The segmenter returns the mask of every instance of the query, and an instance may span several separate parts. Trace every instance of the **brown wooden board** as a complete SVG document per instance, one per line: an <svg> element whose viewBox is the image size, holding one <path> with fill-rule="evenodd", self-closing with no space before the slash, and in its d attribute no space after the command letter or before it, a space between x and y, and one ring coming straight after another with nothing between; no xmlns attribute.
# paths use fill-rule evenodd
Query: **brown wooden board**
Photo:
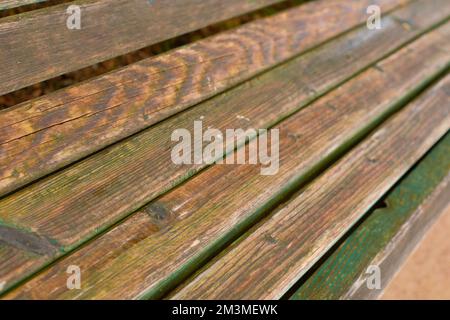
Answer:
<svg viewBox="0 0 450 320"><path fill-rule="evenodd" d="M49 0L0 0L0 10L4 10L22 6L32 4L40 3L48 1Z"/></svg>
<svg viewBox="0 0 450 320"><path fill-rule="evenodd" d="M233 236L238 235L242 227L260 215L270 204L279 200L284 193L302 183L313 173L325 165L356 139L372 128L400 106L405 99L448 67L450 62L449 50L450 23L425 35L415 42L354 78L334 91L276 126L280 129L280 172L273 176L261 176L257 165L215 165L176 189L153 202L96 240L53 265L35 278L10 293L6 298L131 298L156 297L197 267L200 263ZM251 100L247 94L245 101L269 100L267 105L256 114L251 113L252 108L239 111L240 115L254 121L263 110L270 114L294 102L290 99L279 99L284 86L294 100L299 89L287 75L303 73L286 65L281 78L275 77L277 70L270 72L272 87L281 93L262 94L265 90L256 90ZM47 211L33 218L28 214L36 210L27 210L27 215L15 224L35 220L37 224L25 226L32 229L46 228L44 234L52 238L73 232L73 238L82 232L78 227L82 218L89 214L89 221L101 218L86 207L71 217L62 215L59 223L49 212L46 205ZM84 286L81 290L71 291L66 289L66 270L69 265L78 265L83 272ZM432 141L443 125L434 120L434 130L425 130ZM236 123L230 122L219 128L236 128ZM290 82L275 85L274 79L285 79ZM444 121L443 109L434 116ZM67 226L68 219L77 220L77 224ZM113 200L108 202L110 212L114 211ZM129 192L136 182L135 178L133 183L124 188ZM141 191L150 187L148 182L140 187ZM349 64L335 62L332 66L345 66ZM191 121L199 118L203 113L198 113ZM265 82L262 77L256 82L261 84ZM435 89L437 98L442 92ZM234 102L234 95L227 98ZM52 227L46 227L51 221ZM431 123L424 121L424 126Z"/></svg>
<svg viewBox="0 0 450 320"><path fill-rule="evenodd" d="M441 81L379 128L370 136L330 169L301 191L289 202L278 210L234 244L216 261L212 262L208 267L173 296L174 299L276 299L281 297L373 204L398 181L398 179L438 141L450 128L450 101L448 93L450 89L450 74Z"/></svg>
<svg viewBox="0 0 450 320"><path fill-rule="evenodd" d="M0 42L2 46L0 53L0 95L26 86L118 56L144 47L209 25L280 1L282 0L257 0L253 1L231 0L182 0L160 1L136 0L80 0L8 17L0 20ZM67 11L70 5L79 5L81 12L81 29L69 29L66 24L70 15Z"/></svg>
<svg viewBox="0 0 450 320"><path fill-rule="evenodd" d="M295 55L313 47L367 20L366 8L371 1L328 0L311 2L269 18L255 21L236 29L140 62L106 75L28 102L0 112L0 196L130 135L195 104ZM2 39L0 23L0 43L11 43L11 49L0 51L0 86L7 83L5 77L14 76L12 83L17 83L22 76L28 77L30 72L42 67L46 72L58 69L57 60L65 67L75 65L67 58L54 58L47 52L40 58L49 60L47 64L34 56L43 50L20 48L20 52L10 52L18 49L13 42ZM408 8L406 16L421 9L422 15L413 18L418 22L423 20L425 25L432 25L450 14L450 6L446 0L421 1ZM77 45L74 57L77 63L84 63L89 50L98 50L97 45ZM387 11L404 2L403 0L376 1ZM122 1L108 7L109 0L104 3L106 12L120 9L120 2L129 6L136 1ZM18 33L8 29L12 37L30 45L38 45ZM226 1L226 7L231 7L251 1ZM29 35L41 42L47 37L39 37L30 31ZM23 61L23 54L37 67L32 67ZM106 38L108 54L115 50L109 47L112 39ZM55 54L64 55L64 50L54 46ZM8 61L8 57L21 60L20 65ZM208 0L204 5L205 10L216 1ZM159 25L149 16L150 26ZM102 28L94 28L99 33L105 33ZM56 31L51 31L55 38L60 37ZM69 37L62 41L75 41ZM159 12L162 20L165 11ZM140 10L151 15L152 11ZM95 17L106 15L99 12ZM182 0L186 7L189 1ZM83 47L83 54L77 51Z"/></svg>

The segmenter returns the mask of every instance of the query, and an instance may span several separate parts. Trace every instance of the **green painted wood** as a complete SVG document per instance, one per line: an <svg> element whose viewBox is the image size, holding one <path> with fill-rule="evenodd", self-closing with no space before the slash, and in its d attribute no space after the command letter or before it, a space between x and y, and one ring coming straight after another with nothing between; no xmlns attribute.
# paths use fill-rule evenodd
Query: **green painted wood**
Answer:
<svg viewBox="0 0 450 320"><path fill-rule="evenodd" d="M343 298L358 279L360 275L365 273L368 267L376 256L386 248L401 229L419 207L433 192L438 185L450 173L450 133L448 133L426 156L411 172L404 177L400 183L390 191L385 200L386 208L373 210L363 223L359 225L300 287L291 297L291 299L336 299Z"/></svg>
<svg viewBox="0 0 450 320"><path fill-rule="evenodd" d="M0 200L0 221L6 225L19 227L26 231L30 230L60 244L60 253L46 257L48 262L75 248L163 193L189 178L205 165L177 166L170 161L170 133L176 128L190 128L194 120L204 117L205 125L220 129L229 128L264 128L269 127L307 105L313 99L331 90L374 62L415 38L435 23L436 17L428 20L424 29L407 30L391 16L386 16L384 22L386 28L368 33L364 26L342 36L259 77L164 122L72 166L29 187ZM3 271L9 278L3 277L9 287L24 277L40 269L43 265L39 259L32 267L12 272ZM426 68L418 79L428 78L438 70ZM245 115L250 121L239 119L237 115ZM401 84L409 83L402 79ZM308 88L303 84L309 82ZM441 59L436 56L435 62Z"/></svg>

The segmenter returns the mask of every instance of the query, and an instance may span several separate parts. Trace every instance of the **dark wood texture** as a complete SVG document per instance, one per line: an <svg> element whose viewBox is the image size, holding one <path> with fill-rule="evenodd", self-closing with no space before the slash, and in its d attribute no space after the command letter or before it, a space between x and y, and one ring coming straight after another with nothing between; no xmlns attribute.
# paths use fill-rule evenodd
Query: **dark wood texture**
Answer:
<svg viewBox="0 0 450 320"><path fill-rule="evenodd" d="M159 56L145 60L109 74L25 103L0 112L0 195L13 191L19 187L130 135L228 88L260 72L319 44L365 21L367 17L365 10L372 0L328 0L311 2L271 17L253 22L236 29L192 44ZM127 12L122 6L133 6L136 1L115 1L113 6L107 1L90 4L86 10L94 10L92 17L100 26L95 25L90 29L88 21L84 32L96 42L82 45L84 40L72 39L83 35L72 31L70 36L52 29L52 36L57 45L45 49L27 48L23 46L48 46L48 36L39 36L40 27L26 23L27 19L9 23L25 27L23 31L9 28L7 22L0 26L0 43L10 43L6 49L0 51L0 87L10 82L15 85L41 67L47 73L81 63L92 63L88 58L92 50L105 50L109 54L117 49L111 48L111 38L98 35L109 34L104 29L108 27L109 15L116 11ZM189 19L205 23L204 19L197 19L195 10L186 10L190 3L202 3L201 10L206 11L212 6L223 15L231 10L244 10L250 1L177 1L169 0L164 8L142 8L138 5L124 16L138 14L145 15L145 23L163 33L164 27L154 21L164 20L173 27L182 26L185 32L189 28L180 17L180 24L173 24L167 15L175 9L175 3L183 3L175 12L189 12ZM422 1L408 8L408 15L420 10L422 15L414 17L429 26L450 14L450 6L446 0ZM120 38L121 32L140 41L149 41L159 33L146 31L128 23L114 34L114 45L122 46ZM375 0L386 12L404 2L403 0ZM68 42L78 44L67 48L75 61L71 60L60 46L67 46ZM47 17L48 13L44 11L40 15L52 22L53 29L56 17ZM137 32L129 32L130 27L149 35L143 37ZM162 2L157 1L154 6L163 6ZM34 41L26 41L27 37L33 37ZM20 39L22 46L14 45ZM113 18L114 25L121 25ZM263 1L251 1L260 5ZM92 15L86 13L86 20ZM53 50L58 57L52 57ZM37 31L25 30L30 27ZM222 12L223 6L229 9ZM58 12L62 9L52 8ZM29 81L37 81L36 77ZM223 5L215 6L219 2Z"/></svg>
<svg viewBox="0 0 450 320"><path fill-rule="evenodd" d="M137 298L158 296L187 272L192 271L202 259L214 252L214 248L236 234L269 204L300 183L342 151L343 147L372 128L398 107L404 99L445 69L450 63L449 49L450 25L446 25L430 33L383 61L278 125L281 135L280 153L281 159L280 172L274 176L259 176L259 167L250 165L216 165L144 208L104 235L62 260L10 294L7 298ZM271 86L263 86L253 94L224 96L231 102L238 97L245 98L246 108L232 112L250 119L255 124L257 114L266 113L271 114L290 105L300 103L299 82L302 76L309 76L292 67L299 62L295 60L281 68L273 70L266 76ZM27 215L16 215L15 225L28 221L35 221L35 225L27 224L27 228L43 230L48 237L53 238L71 234L75 237L84 231L77 228L87 214L90 221L101 218L89 209L81 209L78 214L72 213L78 219L76 225L62 224L72 218L59 212L61 225L46 206L47 211L32 218L29 214L37 210L27 210ZM71 264L78 265L83 270L84 288L76 292L67 290L65 269ZM420 122L429 136L428 143L435 138L449 120L441 115L448 110L442 109L428 120ZM352 43L352 51L357 49L353 36L368 31L364 28L343 38ZM329 86L323 81L334 77L334 73L327 72L327 77L310 83L316 85ZM341 67L353 65L330 60L331 66L338 67L337 74L343 74ZM311 52L320 69L326 68L316 52ZM261 109L250 107L249 102L267 101ZM415 153L420 153L428 145L419 139ZM405 152L404 167L414 157ZM332 50L327 46L328 55L337 52L345 57L344 51ZM263 76L254 81L261 85L267 82ZM224 128L234 128L236 123L224 123ZM108 203L110 212L114 210L112 197ZM435 89L436 97L442 98L442 90ZM365 56L379 46L374 44ZM299 78L295 81L289 77L295 74ZM128 193L135 186L125 187ZM149 188L147 182L140 190ZM199 113L191 121L206 113ZM269 88L275 89L279 93L272 93ZM100 205L97 195L95 205ZM378 38L370 38L369 44ZM356 63L362 59L351 59ZM304 68L314 73L311 68Z"/></svg>
<svg viewBox="0 0 450 320"><path fill-rule="evenodd" d="M178 299L276 299L281 297L356 221L414 165L450 128L450 74L448 76L381 126L368 138L322 175L298 193L295 197L235 243L218 259L212 262L196 277L171 298ZM446 25L448 36L450 35L450 25ZM450 53L448 43L446 50L448 58Z"/></svg>

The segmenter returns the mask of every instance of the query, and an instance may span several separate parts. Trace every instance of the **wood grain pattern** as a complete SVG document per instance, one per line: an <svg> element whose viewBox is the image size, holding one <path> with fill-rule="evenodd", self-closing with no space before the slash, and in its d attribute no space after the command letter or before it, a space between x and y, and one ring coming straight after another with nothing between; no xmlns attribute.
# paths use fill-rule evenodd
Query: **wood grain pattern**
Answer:
<svg viewBox="0 0 450 320"><path fill-rule="evenodd" d="M188 178L205 165L177 166L172 163L170 156L171 142L170 133L179 128L192 128L193 122L203 117L204 125L221 129L232 128L265 128L294 112L319 95L325 92L419 33L422 29L410 30L391 17L385 17L383 30L367 33L365 26L358 29L247 83L145 131L123 143L112 147L65 170L10 196L0 200L0 218L6 226L23 228L52 239L61 246L60 252L69 251L84 241ZM19 272L7 280L9 286L25 275ZM27 273L34 271L42 265L38 262Z"/></svg>
<svg viewBox="0 0 450 320"><path fill-rule="evenodd" d="M0 268L1 272L0 281L0 292L7 288L8 283L7 282L8 279L15 276L15 273L24 273L38 261L41 263L45 263L46 257L28 252L15 247L13 247L9 244L4 243L0 240Z"/></svg>
<svg viewBox="0 0 450 320"><path fill-rule="evenodd" d="M429 34L382 62L283 122L278 127L281 135L280 148L280 172L274 176L259 176L259 166L249 165L216 165L150 204L110 231L66 258L61 260L32 280L11 293L7 298L128 298L154 297L159 295L186 273L191 271L214 250L214 246L239 233L241 227L263 211L271 202L276 201L287 189L291 189L339 153L342 147L371 128L398 107L404 97L398 93L410 94L450 64L448 41L450 34L450 24ZM82 270L85 287L75 293L65 288L65 270L69 264L79 265ZM296 69L286 68L283 73L287 77L286 70L291 70L292 74L300 74ZM295 86L287 90L291 96L298 90ZM427 61L422 60L423 56L430 57ZM283 108L281 104L275 104L276 108ZM277 99L269 101L273 106ZM261 98L267 100L265 94ZM345 64L332 63L341 66Z"/></svg>
<svg viewBox="0 0 450 320"><path fill-rule="evenodd" d="M429 154L389 193L384 201L388 207L375 210L359 225L300 287L290 299L375 299L388 283L396 268L408 254L427 229L444 210L449 205L450 185L450 133L445 138L435 146ZM366 271L370 265L378 265L381 270L381 290L367 290Z"/></svg>
<svg viewBox="0 0 450 320"><path fill-rule="evenodd" d="M2 64L0 68L0 95L26 86L118 56L144 47L209 25L281 1L279 0L258 0L252 1L230 0L172 0L168 1L128 0L80 0L13 16L0 20L0 42L2 46L0 57ZM78 5L81 9L81 30L69 30L66 23L69 16L67 9L71 4Z"/></svg>
<svg viewBox="0 0 450 320"><path fill-rule="evenodd" d="M0 112L0 195L13 191L19 187L130 135L228 88L256 74L343 32L365 21L367 5L373 0L329 0L311 2L269 18L255 21L239 28L132 65L120 70ZM0 83L8 83L2 77L15 76L12 81L15 85L23 72L27 78L31 68L23 60L23 55L46 70L58 68L50 54L42 57L51 60L52 68L48 68L48 64L35 58L30 52L43 52L21 48L22 54L0 50L0 61L8 61L8 57L21 60L20 66L24 71L16 70L16 63L5 63L0 66ZM415 18L430 25L450 15L450 6L446 0L421 1L408 9L410 14L418 10L424 10L424 14ZM404 0L375 0L385 10L390 10ZM246 1L227 1L226 6L231 8L233 3L246 3ZM81 60L77 51L75 60L85 63L85 51ZM61 59L64 66L73 65L67 58ZM209 0L203 5L207 7L218 1ZM129 5L136 1L117 1ZM119 10L122 5L114 4L114 10ZM14 37L26 41L14 31ZM57 54L65 54L56 45ZM107 52L112 52L109 38ZM158 25L149 17L152 26ZM158 14L164 17L165 9ZM436 6L441 6L442 10L435 10ZM96 28L98 33L104 33L101 29ZM96 46L86 46L94 50ZM30 32L34 39L38 37Z"/></svg>
<svg viewBox="0 0 450 320"><path fill-rule="evenodd" d="M288 204L276 211L261 224L232 246L229 251L211 265L171 298L178 299L276 299L281 297L370 207L417 161L450 129L450 74L448 76L384 124L373 134L317 179L297 194Z"/></svg>
<svg viewBox="0 0 450 320"><path fill-rule="evenodd" d="M26 229L31 229L58 241L64 242L61 252L76 246L78 242L97 233L98 229L111 224L122 216L126 215L172 187L186 179L200 168L199 166L174 166L170 160L170 133L177 128L191 128L194 120L204 118L205 125L224 129L235 127L266 127L305 105L313 98L339 83L415 34L415 32L408 31L391 18L385 21L386 28L368 37L364 27L332 42L271 72L189 111L148 130L126 142L69 169L18 194L0 200L0 217L9 226L21 227L26 222ZM4 280L10 285L23 276L21 269L16 274L3 271L15 277ZM39 260L36 265L28 270L29 273L41 265ZM272 106L275 102L284 107L278 109ZM116 195L124 194L124 189L129 196L124 198ZM18 218L22 216L22 221L10 220L14 216ZM312 84L311 88L304 85L307 80ZM113 171L103 170L110 165ZM139 184L131 190L130 185ZM135 163L136 167L130 167L130 163ZM249 109L248 100L253 102ZM94 171L101 175L91 175ZM355 59L357 64L349 63ZM335 62L325 64L322 61Z"/></svg>
<svg viewBox="0 0 450 320"><path fill-rule="evenodd" d="M70 246L90 234L95 233L97 229L136 209L201 169L205 165L175 166L170 159L171 133L178 128L192 128L193 121L204 117L204 127L209 126L223 130L227 128L265 128L296 111L314 98L340 83L413 37L418 31L406 30L394 19L387 17L384 29L370 33L363 27L331 43L294 60L219 96L128 139L25 189L0 200L0 216L6 224L19 225L49 236L66 246Z"/></svg>
<svg viewBox="0 0 450 320"><path fill-rule="evenodd" d="M0 3L0 10L4 10L31 4L39 3L49 1L47 0L1 0Z"/></svg>

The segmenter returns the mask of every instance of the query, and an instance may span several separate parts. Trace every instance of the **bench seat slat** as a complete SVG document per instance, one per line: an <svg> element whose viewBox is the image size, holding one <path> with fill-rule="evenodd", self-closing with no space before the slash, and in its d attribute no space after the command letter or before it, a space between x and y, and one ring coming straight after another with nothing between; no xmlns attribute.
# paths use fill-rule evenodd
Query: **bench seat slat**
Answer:
<svg viewBox="0 0 450 320"><path fill-rule="evenodd" d="M282 0L262 0L252 1L230 0L181 0L161 1L139 0L80 0L9 17L0 20L0 42L2 46L0 53L0 95L72 71L148 46L238 15L276 3ZM67 27L68 9L69 5L78 5L81 10L81 30L72 30Z"/></svg>
<svg viewBox="0 0 450 320"><path fill-rule="evenodd" d="M313 47L365 21L366 17L365 9L372 0L357 1L339 0L327 0L308 3L273 17L253 22L237 29L135 64L107 75L23 104L14 108L0 112L0 195L13 191L19 187L130 135L195 104L295 55ZM446 0L433 0L434 2L419 6L427 11L440 3L444 10L436 10L425 19L428 25L433 21L437 21L450 14L450 6L443 5ZM385 10L391 9L404 1L382 0L378 1ZM317 29L317 21L326 21Z"/></svg>
<svg viewBox="0 0 450 320"><path fill-rule="evenodd" d="M0 0L0 10L12 9L13 8L21 6L26 5L44 2L49 1L47 0Z"/></svg>
<svg viewBox="0 0 450 320"><path fill-rule="evenodd" d="M300 183L337 154L342 147L371 128L399 106L400 102L449 66L450 60L446 47L450 24L446 28L433 31L366 72L279 124L282 136L280 146L281 170L277 175L261 177L257 166L214 166L185 184L163 196L87 246L74 253L12 293L7 297L39 297L41 292L48 292L47 288L53 288L53 298L70 298L74 293L80 298L124 298L155 297L166 289L166 285L191 270L218 241L222 241L239 230L239 226L246 223L278 197L280 193L292 187L294 181ZM76 293L66 290L64 269L71 264L79 265L83 270L86 289ZM279 108L283 107L282 102L269 92L273 100L269 103ZM287 91L292 95L300 88L295 86ZM294 74L302 73L286 66L285 73L289 70ZM240 114L254 120L257 114ZM190 122L205 113L199 112ZM284 100L286 104L299 102ZM430 133L430 142L436 136ZM427 61L422 60L423 56L430 57ZM82 210L83 214L89 214L89 210ZM346 65L336 62L333 66ZM327 52L337 52L328 48ZM265 90L257 90L258 95Z"/></svg>
<svg viewBox="0 0 450 320"><path fill-rule="evenodd" d="M374 210L339 246L318 268L300 287L290 299L377 299L400 265L434 222L449 206L450 184L450 133L448 133L404 179L389 192L384 201L387 207ZM381 288L368 290L367 285L368 270L369 266L379 266L381 273Z"/></svg>
<svg viewBox="0 0 450 320"><path fill-rule="evenodd" d="M178 299L280 299L331 246L349 230L352 225L385 193L450 129L450 115L448 92L450 88L450 74L384 124L367 139L348 154L334 166L305 188L283 207L277 211L240 241L236 243L216 261L212 261L208 267L171 298Z"/></svg>

